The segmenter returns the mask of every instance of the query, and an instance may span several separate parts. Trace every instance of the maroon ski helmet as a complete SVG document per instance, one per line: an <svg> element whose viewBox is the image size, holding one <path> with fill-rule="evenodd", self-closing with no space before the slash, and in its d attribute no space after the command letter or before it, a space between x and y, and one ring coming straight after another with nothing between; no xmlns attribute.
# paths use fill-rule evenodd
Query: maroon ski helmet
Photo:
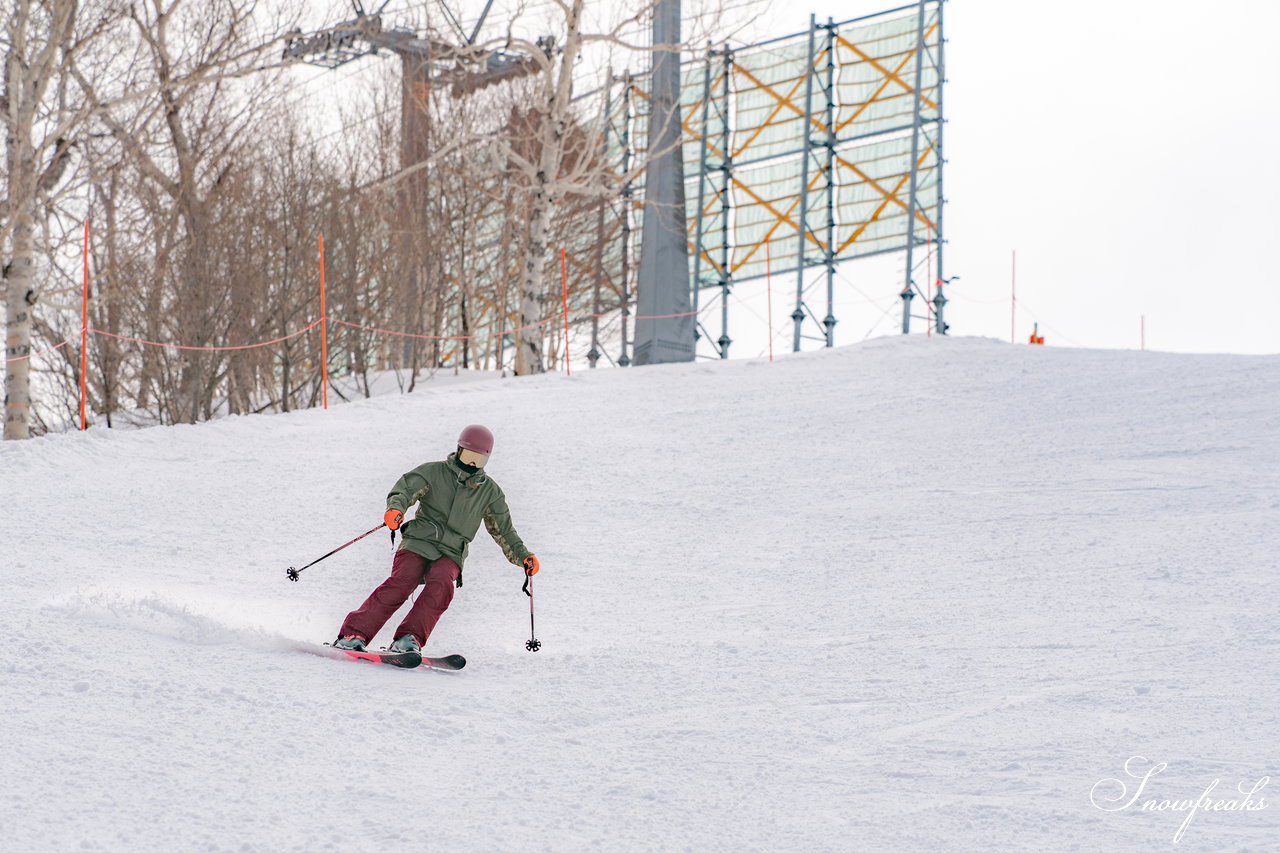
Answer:
<svg viewBox="0 0 1280 853"><path fill-rule="evenodd" d="M483 425L473 424L464 428L459 437L457 443L460 448L473 451L487 456L491 454L494 442L493 433Z"/></svg>

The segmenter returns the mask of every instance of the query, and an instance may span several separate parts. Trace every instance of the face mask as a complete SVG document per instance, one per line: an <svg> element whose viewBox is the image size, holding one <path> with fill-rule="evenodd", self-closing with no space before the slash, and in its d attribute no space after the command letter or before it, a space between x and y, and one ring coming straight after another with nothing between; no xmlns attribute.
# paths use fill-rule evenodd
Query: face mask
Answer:
<svg viewBox="0 0 1280 853"><path fill-rule="evenodd" d="M459 461L463 464L479 468L484 466L487 460L487 455L466 449L460 449L458 456Z"/></svg>

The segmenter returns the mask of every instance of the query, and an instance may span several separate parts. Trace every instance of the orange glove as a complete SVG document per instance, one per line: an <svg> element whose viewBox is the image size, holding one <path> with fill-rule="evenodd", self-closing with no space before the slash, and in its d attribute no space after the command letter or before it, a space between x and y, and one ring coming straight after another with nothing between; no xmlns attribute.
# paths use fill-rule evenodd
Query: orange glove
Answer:
<svg viewBox="0 0 1280 853"><path fill-rule="evenodd" d="M537 574L540 568L540 564L537 557L531 554L523 560L526 576L532 576Z"/></svg>
<svg viewBox="0 0 1280 853"><path fill-rule="evenodd" d="M398 529L404 516L402 511L394 509L388 509L384 515L384 523L390 530L394 531Z"/></svg>

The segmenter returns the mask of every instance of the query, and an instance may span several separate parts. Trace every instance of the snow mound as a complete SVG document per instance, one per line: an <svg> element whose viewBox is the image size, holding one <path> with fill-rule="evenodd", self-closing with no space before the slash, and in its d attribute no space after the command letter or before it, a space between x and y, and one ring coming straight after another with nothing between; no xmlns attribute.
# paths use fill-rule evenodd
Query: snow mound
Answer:
<svg viewBox="0 0 1280 853"><path fill-rule="evenodd" d="M689 364L446 385L319 410L126 432L100 430L0 445L0 588L11 646L0 672L5 787L0 793L0 846L7 850L906 850L1169 849L1185 813L1134 808L1106 812L1090 801L1096 785L1120 778L1131 756L1168 764L1143 796L1194 800L1217 778L1221 795L1279 770L1277 702L1280 358L1015 347L984 339L893 338L781 359ZM544 563L536 582L538 655L523 650L530 624L520 574L481 531L456 598L426 650L469 657L462 673L409 671L295 653L299 643L321 643L388 572L392 546L381 532L308 569L297 584L284 574L380 522L386 491L403 471L447 452L462 425L485 422L498 437L490 472L505 488L518 530ZM1280 808L1197 811L1179 842L1186 849L1276 849Z"/></svg>

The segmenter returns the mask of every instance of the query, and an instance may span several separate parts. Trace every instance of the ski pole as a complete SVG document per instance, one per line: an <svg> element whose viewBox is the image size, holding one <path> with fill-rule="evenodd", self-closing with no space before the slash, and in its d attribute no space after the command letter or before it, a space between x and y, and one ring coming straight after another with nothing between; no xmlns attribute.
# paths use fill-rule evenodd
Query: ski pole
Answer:
<svg viewBox="0 0 1280 853"><path fill-rule="evenodd" d="M530 651L535 652L539 650L541 646L540 640L536 639L534 627L534 608L532 586L532 576L526 569L526 580L521 590L529 597L530 611L531 639L526 644L526 649Z"/></svg>
<svg viewBox="0 0 1280 853"><path fill-rule="evenodd" d="M300 572L372 534L386 526L385 522L376 527L360 535L302 567L296 569L291 567L285 571L290 581L298 582Z"/></svg>

